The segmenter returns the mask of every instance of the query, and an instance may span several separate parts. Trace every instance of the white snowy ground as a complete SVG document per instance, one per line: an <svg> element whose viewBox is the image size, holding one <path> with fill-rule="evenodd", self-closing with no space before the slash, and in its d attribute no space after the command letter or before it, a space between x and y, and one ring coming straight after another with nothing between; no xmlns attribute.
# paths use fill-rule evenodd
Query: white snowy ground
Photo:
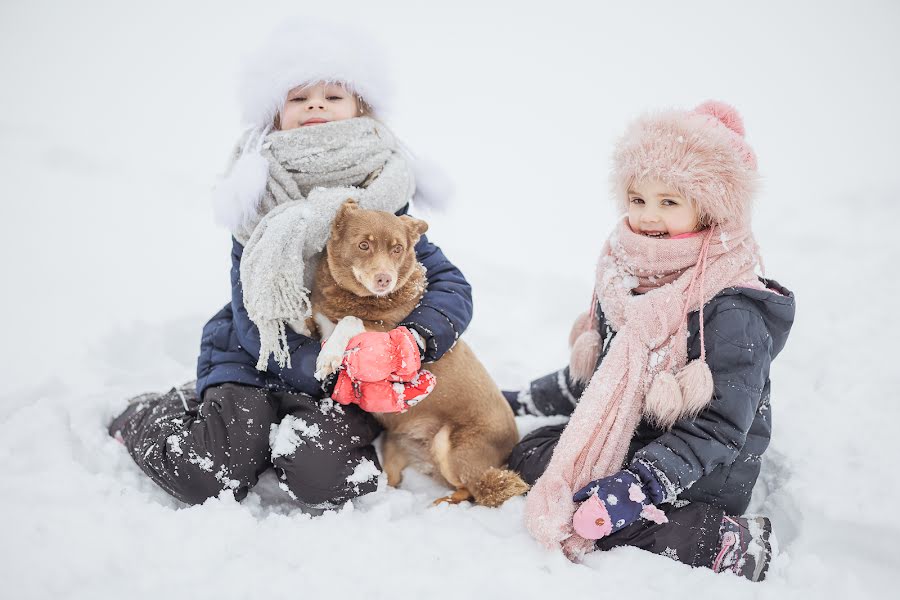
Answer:
<svg viewBox="0 0 900 600"><path fill-rule="evenodd" d="M441 489L411 472L403 484L316 519L303 515L267 477L243 504L224 497L190 509L171 499L141 474L120 446L105 436L105 424L131 395L191 380L201 325L228 297L228 235L212 226L207 192L239 130L231 80L237 56L282 16L305 8L295 1L245 8L244 3L92 2L81 3L5 0L0 6L0 279L4 342L0 357L0 587L7 598L410 598L751 597L894 598L900 569L896 425L900 420L897 297L900 100L900 8L894 2L726 3L643 3L640 9L569 2L497 4L456 1L442 9L423 3L341 2L313 14L365 23L388 46L397 77L396 109L390 121L411 147L442 166L457 190L446 213L430 216L432 237L472 280L478 308L467 337L502 385L518 385L565 363L568 325L589 299L592 265L613 219L605 183L611 144L628 119L647 108L721 98L741 108L766 181L755 216L769 274L797 292L799 313L790 341L772 369L775 433L751 509L772 516L781 548L767 583L754 585L627 548L590 556L582 566L539 548L523 530L521 498L495 510L471 506L427 508Z"/></svg>

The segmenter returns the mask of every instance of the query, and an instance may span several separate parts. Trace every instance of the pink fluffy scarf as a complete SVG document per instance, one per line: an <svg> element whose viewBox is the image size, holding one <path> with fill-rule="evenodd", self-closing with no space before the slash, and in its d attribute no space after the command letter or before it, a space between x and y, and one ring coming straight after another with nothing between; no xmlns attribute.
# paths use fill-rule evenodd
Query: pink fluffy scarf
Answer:
<svg viewBox="0 0 900 600"><path fill-rule="evenodd" d="M720 291L730 286L761 287L753 271L758 263L758 248L749 229L732 226L715 226L693 237L659 240L633 233L624 218L608 239L598 265L594 300L591 315L579 317L573 332L578 335L573 348L572 375L590 381L556 447L546 471L527 496L525 518L530 533L548 548L561 547L570 558L577 559L592 548L592 543L573 533L572 518L576 507L571 495L594 479L605 477L621 469L633 434L643 412L662 426L669 426L682 416L696 414L709 403L713 393L712 376L705 362L702 306ZM591 378L600 341L593 310L598 301L611 328L617 332L599 368ZM687 313L700 310L701 358L687 365Z"/></svg>

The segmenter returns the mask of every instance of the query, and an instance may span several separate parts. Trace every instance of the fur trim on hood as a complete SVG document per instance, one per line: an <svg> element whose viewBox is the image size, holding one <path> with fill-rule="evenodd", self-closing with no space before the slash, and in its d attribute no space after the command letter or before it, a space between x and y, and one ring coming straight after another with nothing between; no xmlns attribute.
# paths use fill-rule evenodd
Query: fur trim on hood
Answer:
<svg viewBox="0 0 900 600"><path fill-rule="evenodd" d="M671 186L686 199L697 203L702 222L708 225L749 225L752 199L758 182L756 155L745 141L743 122L736 109L724 103L709 100L691 111L675 110L645 115L632 123L616 146L612 179L615 195L622 211L628 211L627 189L635 180L656 179Z"/></svg>
<svg viewBox="0 0 900 600"><path fill-rule="evenodd" d="M363 98L376 114L381 115L388 110L391 88L386 68L387 60L378 44L367 34L345 26L308 19L297 18L288 21L273 30L261 47L247 57L240 77L239 98L243 122L246 126L262 129L272 125L275 117L282 107L289 91L302 84L317 82L339 82Z"/></svg>

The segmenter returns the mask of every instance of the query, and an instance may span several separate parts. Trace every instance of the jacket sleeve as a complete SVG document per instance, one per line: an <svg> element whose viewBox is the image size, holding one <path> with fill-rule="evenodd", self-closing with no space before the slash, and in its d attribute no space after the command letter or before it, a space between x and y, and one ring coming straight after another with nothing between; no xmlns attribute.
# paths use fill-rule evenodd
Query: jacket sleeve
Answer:
<svg viewBox="0 0 900 600"><path fill-rule="evenodd" d="M400 324L416 331L426 341L423 361L432 362L437 360L454 345L471 321L473 310L471 287L461 272L445 256L440 248L430 243L426 236L422 236L415 248L417 259L427 270L427 289L419 304L413 310Z"/></svg>
<svg viewBox="0 0 900 600"><path fill-rule="evenodd" d="M571 415L581 398L589 382L575 380L570 373L570 369L568 365L561 369L532 381L526 389L520 391L516 399L518 405L513 411L523 415L549 416L554 415ZM594 369L595 373L599 367L605 350L608 346L614 333L606 321L602 308L597 304L597 330L600 334L601 346Z"/></svg>
<svg viewBox="0 0 900 600"><path fill-rule="evenodd" d="M671 429L635 453L632 465L639 463L652 471L666 492L665 497L670 500L721 465L733 463L744 444L760 402L763 389L768 377L773 351L771 338L761 317L752 310L735 307L716 313L705 325L706 360L712 374L714 394L710 404L694 418L684 418L675 423ZM689 357L699 357L699 335L696 335Z"/></svg>
<svg viewBox="0 0 900 600"><path fill-rule="evenodd" d="M291 359L289 367L281 367L275 359L270 356L267 370L293 389L320 398L323 394L321 383L314 377L316 360L320 349L319 341L288 329L287 339ZM244 350L253 356L254 360L258 358L261 346L258 328L250 319L243 302L243 295L240 277L240 263L244 247L233 239L231 276L232 292L232 308L235 334Z"/></svg>

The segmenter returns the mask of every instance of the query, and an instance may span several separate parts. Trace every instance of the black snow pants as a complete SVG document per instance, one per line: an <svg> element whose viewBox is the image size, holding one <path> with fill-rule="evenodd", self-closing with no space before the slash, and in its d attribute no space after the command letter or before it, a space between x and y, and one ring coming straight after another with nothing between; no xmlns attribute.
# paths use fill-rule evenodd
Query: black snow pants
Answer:
<svg viewBox="0 0 900 600"><path fill-rule="evenodd" d="M146 394L136 399L109 427L110 434L123 442L135 462L154 481L176 498L190 504L200 503L226 489L232 490L236 499L242 500L264 470L274 465L282 488L293 498L306 506L323 508L338 505L352 498L375 490L380 466L372 443L380 431L380 426L371 416L355 406L342 406L327 400L317 400L303 393L275 391L235 384L224 384L206 389L201 403L198 399L192 383L162 394Z"/></svg>
<svg viewBox="0 0 900 600"><path fill-rule="evenodd" d="M607 550L621 546L632 546L668 557L691 566L712 568L719 547L719 530L726 511L712 505L700 502L676 501L676 504L662 504L658 507L666 514L669 523L657 524L650 521L640 520L596 542L596 549ZM519 473L526 482L533 485L545 470L566 424L560 424L540 428L525 436L513 450L509 460L509 468Z"/></svg>

